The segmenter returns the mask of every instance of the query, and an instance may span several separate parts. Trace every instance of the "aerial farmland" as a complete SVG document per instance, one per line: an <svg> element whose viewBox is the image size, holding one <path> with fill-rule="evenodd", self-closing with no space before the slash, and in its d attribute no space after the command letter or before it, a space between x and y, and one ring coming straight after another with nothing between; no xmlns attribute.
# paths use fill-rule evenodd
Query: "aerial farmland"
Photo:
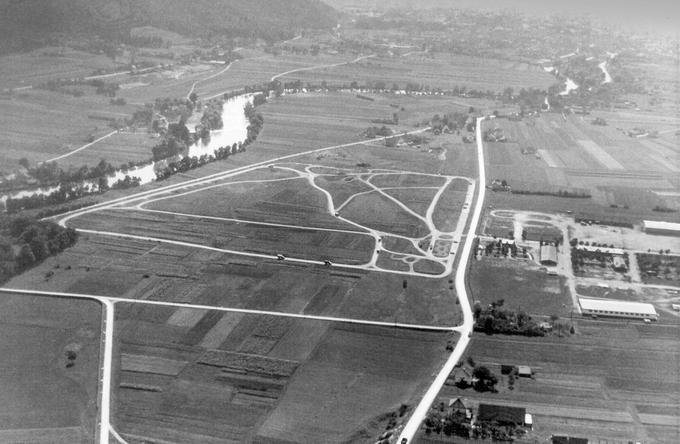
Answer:
<svg viewBox="0 0 680 444"><path fill-rule="evenodd" d="M671 443L680 441L677 332L680 322L680 120L673 100L673 40L597 24L570 15L539 17L536 11L458 9L437 0L424 0L415 8L380 0L364 6L342 0L232 1L205 0L198 7L169 0L124 4L44 0L42 19L20 4L9 4L0 19L0 285L0 349L6 359L0 377L0 443L213 444L530 442Z"/></svg>

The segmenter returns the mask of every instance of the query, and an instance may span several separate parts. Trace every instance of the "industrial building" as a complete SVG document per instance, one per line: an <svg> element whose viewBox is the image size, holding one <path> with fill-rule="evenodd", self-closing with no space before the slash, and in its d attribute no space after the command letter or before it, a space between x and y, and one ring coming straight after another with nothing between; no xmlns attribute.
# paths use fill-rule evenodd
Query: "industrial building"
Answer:
<svg viewBox="0 0 680 444"><path fill-rule="evenodd" d="M680 223L675 223L660 221L652 221L644 220L642 225L643 231L649 234L671 236L680 236Z"/></svg>
<svg viewBox="0 0 680 444"><path fill-rule="evenodd" d="M579 302L583 315L601 316L625 318L641 319L658 320L658 315L653 305L648 303L633 302L616 300L586 298L580 297Z"/></svg>

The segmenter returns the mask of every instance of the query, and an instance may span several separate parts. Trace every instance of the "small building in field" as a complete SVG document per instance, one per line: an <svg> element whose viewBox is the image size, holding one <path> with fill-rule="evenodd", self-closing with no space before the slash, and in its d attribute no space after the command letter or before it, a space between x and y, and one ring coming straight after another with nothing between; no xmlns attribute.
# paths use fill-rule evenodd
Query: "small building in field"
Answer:
<svg viewBox="0 0 680 444"><path fill-rule="evenodd" d="M640 319L658 320L658 315L653 305L648 303L633 302L617 300L601 299L579 297L579 304L584 315L625 318Z"/></svg>
<svg viewBox="0 0 680 444"><path fill-rule="evenodd" d="M680 223L675 223L660 221L653 221L643 220L642 228L645 233L650 234L657 235L674 236L680 236Z"/></svg>
<svg viewBox="0 0 680 444"><path fill-rule="evenodd" d="M557 255L557 248L553 245L545 244L540 247L540 264L545 265L553 266L557 265L558 260Z"/></svg>
<svg viewBox="0 0 680 444"><path fill-rule="evenodd" d="M518 376L521 377L525 377L530 378L533 376L533 372L531 368L531 367L525 365L521 365L517 367L518 371Z"/></svg>
<svg viewBox="0 0 680 444"><path fill-rule="evenodd" d="M485 404L481 403L478 408L477 419L480 422L494 422L503 425L525 426L525 421L526 409L518 407L496 405L492 404Z"/></svg>
<svg viewBox="0 0 680 444"><path fill-rule="evenodd" d="M585 438L574 437L566 436L553 435L551 438L551 444L588 444L589 440Z"/></svg>
<svg viewBox="0 0 680 444"><path fill-rule="evenodd" d="M627 266L623 257L621 256L614 256L613 258L613 262L612 266L615 271L621 272L625 272L628 270L628 266Z"/></svg>

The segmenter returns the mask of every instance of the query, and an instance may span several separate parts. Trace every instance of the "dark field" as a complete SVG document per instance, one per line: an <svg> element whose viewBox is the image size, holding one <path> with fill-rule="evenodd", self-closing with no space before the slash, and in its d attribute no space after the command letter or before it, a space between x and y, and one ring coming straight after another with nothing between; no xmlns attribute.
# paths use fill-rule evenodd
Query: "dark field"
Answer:
<svg viewBox="0 0 680 444"><path fill-rule="evenodd" d="M371 327L357 327L336 323L200 311L193 322L180 325L161 320L166 310L159 308L139 310L135 305L120 305L118 328L121 358L121 371L117 392L118 404L117 429L130 442L142 442L146 439L164 439L179 443L298 442L365 442L351 438L369 428L370 423L383 414L396 409L402 403L413 404L427 386L431 373L437 369L445 355L446 334L427 333Z"/></svg>
<svg viewBox="0 0 680 444"><path fill-rule="evenodd" d="M93 442L97 417L97 392L99 359L101 307L98 302L77 300L2 293L0 300L0 350L4 359L0 369L0 442L60 443L88 443ZM76 350L77 356L72 367L66 368L65 350Z"/></svg>

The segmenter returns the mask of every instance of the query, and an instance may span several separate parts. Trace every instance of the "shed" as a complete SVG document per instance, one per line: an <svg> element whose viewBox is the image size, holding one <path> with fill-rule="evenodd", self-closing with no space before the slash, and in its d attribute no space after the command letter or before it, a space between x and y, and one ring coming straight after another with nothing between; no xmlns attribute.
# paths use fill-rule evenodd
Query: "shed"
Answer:
<svg viewBox="0 0 680 444"><path fill-rule="evenodd" d="M557 248L553 245L545 244L540 247L540 263L544 265L553 265L551 266L557 265Z"/></svg>
<svg viewBox="0 0 680 444"><path fill-rule="evenodd" d="M518 376L521 377L526 377L530 378L534 375L533 374L531 367L525 365L521 365L517 367L518 369Z"/></svg>
<svg viewBox="0 0 680 444"><path fill-rule="evenodd" d="M524 425L525 416L526 412L525 408L488 404L479 404L477 419L481 422L495 422L501 424Z"/></svg>
<svg viewBox="0 0 680 444"><path fill-rule="evenodd" d="M627 271L628 268L623 257L621 256L614 256L613 259L613 269L616 271Z"/></svg>

